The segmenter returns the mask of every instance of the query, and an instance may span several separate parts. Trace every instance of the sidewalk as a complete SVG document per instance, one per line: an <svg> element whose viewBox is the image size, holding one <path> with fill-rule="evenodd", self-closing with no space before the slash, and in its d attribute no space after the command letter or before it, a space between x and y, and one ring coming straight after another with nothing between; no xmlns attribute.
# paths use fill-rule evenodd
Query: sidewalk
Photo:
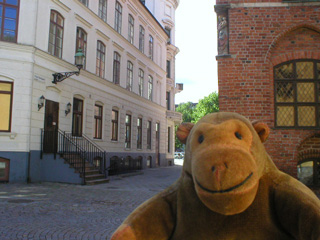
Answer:
<svg viewBox="0 0 320 240"><path fill-rule="evenodd" d="M157 168L144 170L144 174L123 178L117 176L111 177L110 182L105 184L90 186L71 185L55 183L29 184L0 184L0 240L40 240L44 239L57 240L84 240L88 239L92 240L109 239L113 232L134 209L143 202L170 185L179 178L181 171L181 166L175 166L171 167Z"/></svg>
<svg viewBox="0 0 320 240"><path fill-rule="evenodd" d="M109 239L113 232L134 209L143 202L170 185L179 178L182 166L172 166L174 167L157 168L144 170L142 175L131 176L124 178L117 176L111 177L110 182L105 184L90 186L85 186L53 183L31 184L0 184L0 240L40 240L44 239L57 240L96 240Z"/></svg>

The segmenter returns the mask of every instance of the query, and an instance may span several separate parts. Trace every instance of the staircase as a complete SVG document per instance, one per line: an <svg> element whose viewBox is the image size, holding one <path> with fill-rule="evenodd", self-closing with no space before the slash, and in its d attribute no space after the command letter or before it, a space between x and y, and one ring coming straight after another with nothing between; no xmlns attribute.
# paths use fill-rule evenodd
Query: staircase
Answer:
<svg viewBox="0 0 320 240"><path fill-rule="evenodd" d="M89 138L83 134L82 136L74 136L70 133L64 132L60 130L50 131L42 131L41 136L41 157L44 149L50 149L56 159L56 154L59 154L71 168L74 168L76 173L79 173L81 178L84 185L92 185L106 183L110 181L106 176L106 152L93 142ZM48 143L53 145L48 147L47 145ZM49 141L45 140L49 138Z"/></svg>

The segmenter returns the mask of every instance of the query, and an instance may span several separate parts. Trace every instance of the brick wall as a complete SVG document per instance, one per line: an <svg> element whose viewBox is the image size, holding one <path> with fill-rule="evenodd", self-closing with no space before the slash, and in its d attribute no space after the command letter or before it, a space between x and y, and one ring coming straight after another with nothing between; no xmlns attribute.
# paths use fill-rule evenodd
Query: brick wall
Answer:
<svg viewBox="0 0 320 240"><path fill-rule="evenodd" d="M218 64L219 95L220 111L226 111L237 112L246 116L251 120L261 120L267 123L271 130L271 134L266 144L267 151L280 169L296 177L299 147L304 140L312 136L317 132L313 130L300 130L274 129L274 92L273 67L280 63L297 59L320 59L320 3L305 4L305 6L297 6L297 4L279 4L280 1L253 0L249 1L217 0L217 4L237 3L236 6L232 4L228 10L229 26L229 50L230 56L217 56ZM266 4L271 2L275 4Z"/></svg>

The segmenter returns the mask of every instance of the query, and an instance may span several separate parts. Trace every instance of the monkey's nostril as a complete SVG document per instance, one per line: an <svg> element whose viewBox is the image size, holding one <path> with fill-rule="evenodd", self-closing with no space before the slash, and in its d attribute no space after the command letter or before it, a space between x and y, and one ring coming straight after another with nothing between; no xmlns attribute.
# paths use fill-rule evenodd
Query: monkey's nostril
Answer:
<svg viewBox="0 0 320 240"><path fill-rule="evenodd" d="M214 172L215 171L215 167L213 166L212 168L212 172Z"/></svg>

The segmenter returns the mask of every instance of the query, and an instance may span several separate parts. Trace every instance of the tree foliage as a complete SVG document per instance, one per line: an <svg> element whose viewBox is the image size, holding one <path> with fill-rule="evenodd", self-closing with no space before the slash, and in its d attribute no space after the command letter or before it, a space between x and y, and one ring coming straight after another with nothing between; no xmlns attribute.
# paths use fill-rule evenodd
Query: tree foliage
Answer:
<svg viewBox="0 0 320 240"><path fill-rule="evenodd" d="M183 103L179 104L176 109L176 111L182 113L182 121L185 122L190 122L195 123L201 118L207 114L220 111L219 110L218 93L214 92L210 94L202 99L198 101L200 102L196 104L191 102ZM176 149L181 149L184 147L183 146L177 138L176 139Z"/></svg>

